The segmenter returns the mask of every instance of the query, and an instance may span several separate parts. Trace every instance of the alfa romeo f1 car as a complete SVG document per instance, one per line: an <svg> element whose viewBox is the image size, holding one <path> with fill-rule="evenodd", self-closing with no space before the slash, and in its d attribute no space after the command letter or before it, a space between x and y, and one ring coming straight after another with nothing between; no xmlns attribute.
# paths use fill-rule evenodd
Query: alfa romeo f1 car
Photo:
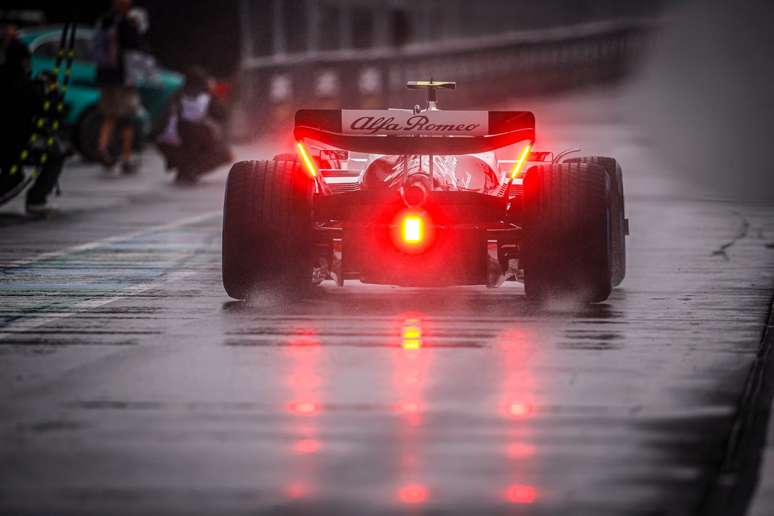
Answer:
<svg viewBox="0 0 774 516"><path fill-rule="evenodd" d="M404 110L299 110L295 117L296 153L276 155L273 160L237 162L229 172L224 203L222 272L225 289L232 298L243 299L260 290L277 287L302 292L305 287L330 279L340 286L347 280L358 279L363 283L420 286L479 285L497 287L507 280L523 281L527 299L536 300L568 295L587 302L602 302L625 277L625 238L627 234L621 167L613 158L595 156L566 158L568 153L535 152L535 118L530 111L444 111L437 108L436 89L456 87L453 82L409 81L408 87L428 90L427 107Z"/></svg>

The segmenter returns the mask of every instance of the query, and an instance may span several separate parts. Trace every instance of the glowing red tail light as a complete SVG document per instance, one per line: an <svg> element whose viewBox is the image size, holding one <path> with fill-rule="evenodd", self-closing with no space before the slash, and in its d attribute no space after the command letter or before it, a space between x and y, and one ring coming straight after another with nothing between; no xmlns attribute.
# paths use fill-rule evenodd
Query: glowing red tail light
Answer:
<svg viewBox="0 0 774 516"><path fill-rule="evenodd" d="M312 160L301 142L297 142L296 145L302 160L310 175L314 179L317 175L317 171L315 166Z"/></svg>
<svg viewBox="0 0 774 516"><path fill-rule="evenodd" d="M411 245L420 245L424 240L425 234L424 221L421 216L413 214L409 214L404 216L401 222L401 236L404 243Z"/></svg>
<svg viewBox="0 0 774 516"><path fill-rule="evenodd" d="M412 254L419 254L427 250L434 240L434 228L427 213L409 209L401 212L396 215L391 226L391 237L394 244L398 249L405 253Z"/></svg>

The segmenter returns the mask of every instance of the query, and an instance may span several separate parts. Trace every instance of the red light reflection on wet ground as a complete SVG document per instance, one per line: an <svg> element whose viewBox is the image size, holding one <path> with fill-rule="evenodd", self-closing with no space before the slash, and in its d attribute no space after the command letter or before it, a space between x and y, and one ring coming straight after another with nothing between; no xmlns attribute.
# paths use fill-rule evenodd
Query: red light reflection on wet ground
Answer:
<svg viewBox="0 0 774 516"><path fill-rule="evenodd" d="M401 487L398 491L398 497L401 502L408 504L418 504L426 502L428 498L428 491L427 487L421 484L410 484Z"/></svg>
<svg viewBox="0 0 774 516"><path fill-rule="evenodd" d="M510 461L510 478L516 481L505 489L503 496L508 503L523 505L533 504L538 499L538 488L524 482L525 472L529 470L527 466L536 453L536 445L523 441L523 430L536 416L536 382L532 362L536 342L533 334L523 329L509 331L498 337L497 348L502 358L502 377L500 401L498 410L507 427L507 440L503 449L506 456Z"/></svg>
<svg viewBox="0 0 774 516"><path fill-rule="evenodd" d="M500 336L497 342L497 347L499 354L502 358L502 377L500 410L503 416L512 419L530 419L534 417L536 412L535 393L535 379L530 365L535 343L531 341L529 332L512 330Z"/></svg>
<svg viewBox="0 0 774 516"><path fill-rule="evenodd" d="M423 343L423 337L422 333L421 322L419 318L411 317L403 320L401 336L401 348L408 350L416 350L421 348Z"/></svg>
<svg viewBox="0 0 774 516"><path fill-rule="evenodd" d="M507 487L505 494L505 498L508 502L516 504L531 504L535 502L538 495L538 491L534 486L521 484L514 484Z"/></svg>
<svg viewBox="0 0 774 516"><path fill-rule="evenodd" d="M308 497L311 492L311 488L307 485L302 483L291 483L284 487L284 493L287 498L294 499L300 499Z"/></svg>
<svg viewBox="0 0 774 516"><path fill-rule="evenodd" d="M400 417L399 422L400 447L399 451L397 500L405 504L422 504L428 499L429 493L427 486L419 481L423 466L422 433L423 416L426 408L424 392L431 354L429 349L423 347L425 334L422 314L404 314L399 320L399 347L393 354L393 387L396 398L395 411Z"/></svg>
<svg viewBox="0 0 774 516"><path fill-rule="evenodd" d="M417 413L420 411L420 407L418 403L412 402L407 402L399 405L399 410L404 413Z"/></svg>
<svg viewBox="0 0 774 516"><path fill-rule="evenodd" d="M293 402L288 405L288 409L289 411L298 415L315 415L319 413L320 409L318 404L313 402L308 402L296 401L298 402Z"/></svg>
<svg viewBox="0 0 774 516"><path fill-rule="evenodd" d="M287 383L291 388L298 389L303 389L310 390L318 386L322 380L317 375L306 373L304 374L289 375L287 378Z"/></svg>
<svg viewBox="0 0 774 516"><path fill-rule="evenodd" d="M285 406L286 411L294 417L290 420L286 431L288 435L299 436L289 445L289 452L294 459L287 461L287 469L284 473L290 478L282 489L284 496L290 499L299 499L311 497L317 488L319 471L316 457L323 447L323 443L319 438L318 417L322 411L321 394L323 387L323 377L320 373L319 361L322 350L315 331L309 327L296 330L285 348L288 365L284 382L288 389L288 401Z"/></svg>
<svg viewBox="0 0 774 516"><path fill-rule="evenodd" d="M400 342L401 348L395 356L394 365L394 388L398 398L395 408L396 412L403 415L405 423L412 427L420 424L424 406L422 398L425 378L429 355L426 350L422 348L424 335L422 318L421 314L412 314L401 317L400 330Z"/></svg>
<svg viewBox="0 0 774 516"><path fill-rule="evenodd" d="M297 454L302 455L313 454L318 452L320 448L321 444L319 440L313 439L301 439L293 442L293 451Z"/></svg>
<svg viewBox="0 0 774 516"><path fill-rule="evenodd" d="M515 401L508 404L506 410L508 415L515 418L527 418L532 414L533 410L530 404L522 402Z"/></svg>
<svg viewBox="0 0 774 516"><path fill-rule="evenodd" d="M535 453L535 447L531 444L520 442L513 442L508 444L506 448L506 452L507 456L513 459L523 459L532 457Z"/></svg>

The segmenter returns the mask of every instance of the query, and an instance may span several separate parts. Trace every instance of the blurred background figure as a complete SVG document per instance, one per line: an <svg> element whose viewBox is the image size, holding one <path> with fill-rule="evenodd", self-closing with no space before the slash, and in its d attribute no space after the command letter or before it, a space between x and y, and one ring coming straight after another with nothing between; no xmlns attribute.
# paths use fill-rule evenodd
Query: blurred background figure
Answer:
<svg viewBox="0 0 774 516"><path fill-rule="evenodd" d="M10 45L14 41L18 40L18 28L12 24L4 27L2 35L2 45L0 49L0 66L5 62L5 51Z"/></svg>
<svg viewBox="0 0 774 516"><path fill-rule="evenodd" d="M99 19L94 36L93 46L97 68L97 82L101 87L100 109L104 117L99 133L98 142L98 155L101 162L110 169L116 163L108 148L114 128L119 125L121 133L121 147L120 164L122 173L134 173L138 168L138 164L132 155L134 142L135 120L140 103L136 90L127 77L127 51L140 51L142 46L140 28L137 18L130 16L131 0L115 0L113 8Z"/></svg>
<svg viewBox="0 0 774 516"><path fill-rule="evenodd" d="M196 66L187 69L184 87L173 103L167 126L159 138L158 146L165 158L167 170L177 170L177 181L187 183L193 183L202 175L232 161L233 157L226 139L224 125L227 119L227 111L214 91L214 82L202 67Z"/></svg>
<svg viewBox="0 0 774 516"><path fill-rule="evenodd" d="M149 53L145 39L145 36L149 28L148 12L143 8L135 7L128 11L127 17L131 24L137 31L139 35L136 48L133 49L127 48L124 54L125 83L134 89L143 84L159 82L158 71L157 64L153 56Z"/></svg>
<svg viewBox="0 0 774 516"><path fill-rule="evenodd" d="M33 80L30 76L30 52L22 42L15 38L5 39L4 50L4 61L0 68L0 111L2 118L0 127L0 197L18 188L26 177L21 169L26 163L26 157L22 157L23 152L31 157L38 157L35 153L28 153L28 145L35 128L35 120L38 115L43 116L43 105L46 98L46 83L41 80ZM42 165L32 187L27 191L26 212L36 215L46 215L51 209L47 204L47 198L56 185L61 171L65 153L57 145L46 149L46 160Z"/></svg>

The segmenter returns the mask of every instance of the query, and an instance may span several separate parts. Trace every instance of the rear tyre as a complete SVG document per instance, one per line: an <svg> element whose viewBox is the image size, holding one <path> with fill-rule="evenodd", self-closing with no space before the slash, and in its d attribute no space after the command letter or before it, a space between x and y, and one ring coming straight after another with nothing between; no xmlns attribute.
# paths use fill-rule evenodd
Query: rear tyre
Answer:
<svg viewBox="0 0 774 516"><path fill-rule="evenodd" d="M274 161L293 161L297 160L297 155L292 153L279 153L281 154L276 154L273 158Z"/></svg>
<svg viewBox="0 0 774 516"><path fill-rule="evenodd" d="M603 167L610 178L611 190L609 199L611 215L612 239L612 286L617 286L621 284L625 276L626 270L626 251L625 244L626 230L625 209L622 170L620 165L614 158L599 156L589 156L566 159L564 163L591 163Z"/></svg>
<svg viewBox="0 0 774 516"><path fill-rule="evenodd" d="M522 245L525 290L528 300L538 301L565 296L585 302L602 302L609 296L612 288L612 246L609 202L610 180L604 169L594 164L570 163L535 166L528 171L524 180L524 237Z"/></svg>
<svg viewBox="0 0 774 516"><path fill-rule="evenodd" d="M228 176L224 205L222 261L223 284L229 296L236 299L245 299L253 292L276 288L285 293L300 293L312 283L312 265L310 248L312 235L311 199L313 191L313 183L296 161L243 161L233 165Z"/></svg>

